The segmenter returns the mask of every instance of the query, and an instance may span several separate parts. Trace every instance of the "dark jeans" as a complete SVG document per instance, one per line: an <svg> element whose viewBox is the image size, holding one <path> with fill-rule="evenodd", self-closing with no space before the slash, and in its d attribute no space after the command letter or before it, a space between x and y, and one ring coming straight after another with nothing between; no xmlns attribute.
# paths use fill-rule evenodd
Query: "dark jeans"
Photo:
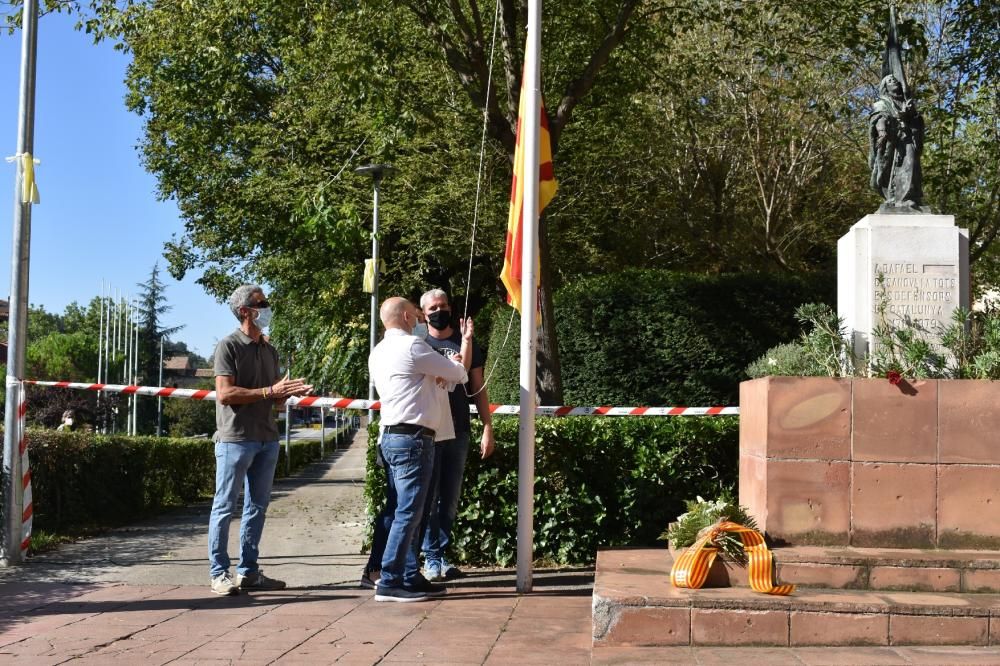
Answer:
<svg viewBox="0 0 1000 666"><path fill-rule="evenodd" d="M382 455L386 463L388 486L387 498L393 498L395 506L391 510L391 516L386 526L385 549L381 563L381 586L394 587L413 584L419 581L420 577L416 548L419 541L418 535L423 522L433 467L435 447L432 436L403 434L383 434L380 445ZM389 517L391 499L382 514Z"/></svg>
<svg viewBox="0 0 1000 666"><path fill-rule="evenodd" d="M447 547L451 540L452 528L457 514L465 466L469 450L470 432L456 433L455 439L442 441L437 443L434 469L426 528L423 532L423 549L427 566L436 565L440 567Z"/></svg>

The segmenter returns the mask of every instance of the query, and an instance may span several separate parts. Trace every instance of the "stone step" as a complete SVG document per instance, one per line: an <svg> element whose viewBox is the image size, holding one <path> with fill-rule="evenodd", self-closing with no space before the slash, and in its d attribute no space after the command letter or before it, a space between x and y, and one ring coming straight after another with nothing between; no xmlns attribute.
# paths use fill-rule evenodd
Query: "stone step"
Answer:
<svg viewBox="0 0 1000 666"><path fill-rule="evenodd" d="M794 583L803 587L908 591L1000 593L1000 551L962 550L861 548L850 547L800 546L773 548L777 578L782 582ZM706 586L747 586L746 570L718 557ZM671 552L652 551L666 557L668 569L673 557Z"/></svg>
<svg viewBox="0 0 1000 666"><path fill-rule="evenodd" d="M933 550L803 546L773 549L778 579L805 587L822 587L826 588L942 592L1000 593L1000 552L975 550ZM742 569L731 573L735 577L740 575L745 582L745 573Z"/></svg>
<svg viewBox="0 0 1000 666"><path fill-rule="evenodd" d="M1000 594L949 592L925 592L799 588L792 596L780 597L754 593L746 586L689 590L673 588L669 581L670 558L662 549L611 550L598 552L593 598L593 643L594 647L621 646L639 647L737 645L741 646L936 645L1000 645ZM918 558L904 562L926 562Z"/></svg>

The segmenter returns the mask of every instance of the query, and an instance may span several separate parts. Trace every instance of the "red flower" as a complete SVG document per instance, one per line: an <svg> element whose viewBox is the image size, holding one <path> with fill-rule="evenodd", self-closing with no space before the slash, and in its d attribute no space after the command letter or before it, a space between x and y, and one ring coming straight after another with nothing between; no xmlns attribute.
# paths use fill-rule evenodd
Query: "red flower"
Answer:
<svg viewBox="0 0 1000 666"><path fill-rule="evenodd" d="M893 385L897 385L903 380L902 376L899 372L895 370L890 370L887 374L888 381Z"/></svg>

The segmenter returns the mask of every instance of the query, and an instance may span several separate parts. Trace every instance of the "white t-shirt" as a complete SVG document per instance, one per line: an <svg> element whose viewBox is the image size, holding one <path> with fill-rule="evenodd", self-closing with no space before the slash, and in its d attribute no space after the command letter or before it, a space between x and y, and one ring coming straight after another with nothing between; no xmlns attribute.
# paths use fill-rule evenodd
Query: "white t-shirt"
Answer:
<svg viewBox="0 0 1000 666"><path fill-rule="evenodd" d="M369 369L381 402L381 421L382 425L414 424L435 430L435 440L454 439L454 434L447 389L437 386L436 378L441 378L452 385L469 381L464 365L438 353L424 341L399 329L389 329L369 357Z"/></svg>

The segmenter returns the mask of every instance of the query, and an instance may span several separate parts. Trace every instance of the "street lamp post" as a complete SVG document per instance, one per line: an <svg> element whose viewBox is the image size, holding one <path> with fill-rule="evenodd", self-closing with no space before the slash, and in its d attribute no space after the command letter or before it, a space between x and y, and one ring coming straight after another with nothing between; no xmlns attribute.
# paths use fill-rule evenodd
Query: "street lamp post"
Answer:
<svg viewBox="0 0 1000 666"><path fill-rule="evenodd" d="M21 426L18 416L25 365L31 218L31 203L30 191L25 195L29 165L25 166L34 150L35 86L37 54L38 0L24 0L22 12L22 39L18 123L16 193L12 230L13 234L8 336L8 353L6 377L5 427L0 490L2 509L2 530L0 534L0 566L16 565L22 561L23 532L23 473L28 470L21 470L19 437Z"/></svg>
<svg viewBox="0 0 1000 666"><path fill-rule="evenodd" d="M355 169L355 173L372 175L374 189L373 198L372 257L372 269L373 273L370 315L370 354L376 344L378 327L379 273L378 221L379 191L382 179L393 167L387 164L369 164ZM368 401L374 401L375 397L374 380L369 372L369 382ZM369 424L373 421L374 410L368 409Z"/></svg>

